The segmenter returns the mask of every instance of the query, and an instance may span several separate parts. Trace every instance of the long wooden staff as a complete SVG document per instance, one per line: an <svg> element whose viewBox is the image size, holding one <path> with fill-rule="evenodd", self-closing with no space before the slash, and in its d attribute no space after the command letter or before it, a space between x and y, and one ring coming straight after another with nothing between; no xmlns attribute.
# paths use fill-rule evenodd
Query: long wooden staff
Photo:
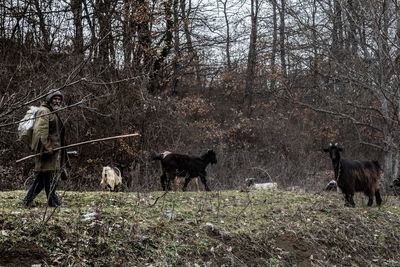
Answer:
<svg viewBox="0 0 400 267"><path fill-rule="evenodd" d="M108 141L110 140L123 138L135 136L140 136L140 134L139 133L135 133L133 134L129 134L117 136L110 137L98 139L91 140L73 144L68 145L52 149L54 150L52 151L58 151L58 150L70 148L92 143L104 141ZM37 153L17 160L16 163L22 162L22 161L39 156L42 153Z"/></svg>

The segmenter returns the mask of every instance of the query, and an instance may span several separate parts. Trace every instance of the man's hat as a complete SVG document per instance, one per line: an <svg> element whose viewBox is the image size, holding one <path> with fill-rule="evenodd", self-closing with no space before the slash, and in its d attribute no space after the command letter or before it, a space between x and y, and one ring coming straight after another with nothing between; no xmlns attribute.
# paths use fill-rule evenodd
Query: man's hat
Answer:
<svg viewBox="0 0 400 267"><path fill-rule="evenodd" d="M60 91L56 90L58 91L55 91L47 95L46 100L49 104L50 103L52 98L56 96L62 97L61 98L63 101L63 95Z"/></svg>

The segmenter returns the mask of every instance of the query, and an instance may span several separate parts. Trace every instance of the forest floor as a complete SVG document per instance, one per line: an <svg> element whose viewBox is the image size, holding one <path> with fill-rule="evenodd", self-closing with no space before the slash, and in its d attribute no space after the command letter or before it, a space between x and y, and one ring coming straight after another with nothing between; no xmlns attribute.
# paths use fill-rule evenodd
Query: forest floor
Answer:
<svg viewBox="0 0 400 267"><path fill-rule="evenodd" d="M337 193L312 193L280 191L258 191L184 192L119 193L101 192L58 192L65 207L48 209L43 191L36 199L38 206L34 208L24 208L21 204L25 191L10 191L0 192L0 266L30 266L38 263L44 266L296 266L377 266L400 266L400 199L386 196L382 207L367 207L365 198L356 196L356 208L344 207L343 197Z"/></svg>

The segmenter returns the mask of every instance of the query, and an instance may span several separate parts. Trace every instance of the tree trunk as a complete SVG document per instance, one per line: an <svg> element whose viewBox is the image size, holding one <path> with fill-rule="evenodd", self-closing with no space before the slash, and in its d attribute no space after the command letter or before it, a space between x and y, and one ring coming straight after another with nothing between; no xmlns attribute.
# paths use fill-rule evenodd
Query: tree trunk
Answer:
<svg viewBox="0 0 400 267"><path fill-rule="evenodd" d="M280 25L279 29L280 35L280 53L281 65L282 73L283 77L287 77L286 63L286 59L285 40L285 16L286 10L285 12L286 6L286 0L281 0L280 17Z"/></svg>
<svg viewBox="0 0 400 267"><path fill-rule="evenodd" d="M384 181L389 182L393 176L393 159L394 161L393 154L393 138L388 125L387 121L386 121L383 128L384 140L384 165L383 169L384 173Z"/></svg>
<svg viewBox="0 0 400 267"><path fill-rule="evenodd" d="M111 25L112 14L111 9L111 0L98 0L95 8L96 16L98 20L99 26L99 36L100 40L99 47L99 62L103 68L109 66L110 60L114 58L113 52L112 54L113 48L112 34Z"/></svg>
<svg viewBox="0 0 400 267"><path fill-rule="evenodd" d="M224 0L226 1L223 1L223 8L224 16L226 27L226 57L227 67L230 72L231 69L231 65L230 46L230 28L227 11L227 4L228 0Z"/></svg>
<svg viewBox="0 0 400 267"><path fill-rule="evenodd" d="M124 63L124 67L127 71L131 68L132 64L132 57L134 50L134 43L133 39L134 31L134 27L135 23L133 18L134 10L131 10L135 7L130 3L133 1L128 0L124 0L124 4L122 18L122 23L123 27L122 31L123 37L123 45Z"/></svg>
<svg viewBox="0 0 400 267"><path fill-rule="evenodd" d="M137 50L135 54L135 65L140 66L144 70L149 70L151 65L152 60L151 43L151 39L150 24L152 17L150 13L150 8L147 0L136 0L135 3L135 18L137 26L138 42L138 46Z"/></svg>
<svg viewBox="0 0 400 267"><path fill-rule="evenodd" d="M317 33L316 17L317 13L317 9L316 0L314 0L312 10L312 38L313 56L313 60L312 64L313 72L313 78L312 85L315 90L318 86L318 68L319 70L318 63L318 56L319 58L318 52Z"/></svg>
<svg viewBox="0 0 400 267"><path fill-rule="evenodd" d="M91 44L89 52L89 57L93 57L97 56L97 49L96 40L95 20L95 16L88 10L92 9L88 7L87 2L88 1L83 1L83 4L85 15L86 13L85 17L89 27L91 36Z"/></svg>
<svg viewBox="0 0 400 267"><path fill-rule="evenodd" d="M34 0L34 3L39 21L39 28L42 35L42 39L43 47L46 51L51 51L51 48L50 35L48 27L47 27L44 15L42 11L42 8L38 0Z"/></svg>
<svg viewBox="0 0 400 267"><path fill-rule="evenodd" d="M179 23L179 4L178 0L174 0L173 5L174 27L174 51L173 72L173 77L172 94L177 94L177 88L179 79L180 67L181 54L180 51L180 47L179 28L180 30Z"/></svg>
<svg viewBox="0 0 400 267"><path fill-rule="evenodd" d="M276 0L272 1L273 9L273 39L272 43L271 70L272 77L271 78L271 90L273 91L275 90L276 80L276 74L277 76L276 69L276 57L278 42L278 37L277 39L278 33L277 14L277 5Z"/></svg>
<svg viewBox="0 0 400 267"><path fill-rule="evenodd" d="M375 28L375 35L377 39L378 45L377 57L379 62L379 67L377 70L377 80L379 86L377 92L378 98L381 104L381 113L383 117L384 125L383 124L384 144L384 167L385 179L388 183L393 178L394 166L394 149L393 124L390 112L389 102L386 95L386 88L390 87L389 81L391 80L391 73L393 73L390 69L391 65L388 63L392 60L389 56L388 31L389 33L388 24L389 17L388 10L387 1L385 0L383 2L381 13L383 17L382 24L377 24Z"/></svg>
<svg viewBox="0 0 400 267"><path fill-rule="evenodd" d="M172 0L166 0L164 11L165 9L166 28L164 32L164 40L165 40L160 53L154 62L152 70L150 74L150 81L149 85L148 90L153 93L156 91L160 91L164 85L162 83L163 75L162 70L163 64L165 60L169 54L172 48L172 42L173 34L172 36L173 28L173 21Z"/></svg>
<svg viewBox="0 0 400 267"><path fill-rule="evenodd" d="M333 0L334 4L333 9L333 14L332 41L332 54L334 58L338 59L338 57L341 50L342 52L343 46L343 36L342 11L342 7L340 1L342 0Z"/></svg>
<svg viewBox="0 0 400 267"><path fill-rule="evenodd" d="M83 53L83 48L84 44L83 35L82 14L82 0L71 0L71 7L73 15L74 26L75 30L74 43L74 53L78 55L82 55Z"/></svg>
<svg viewBox="0 0 400 267"><path fill-rule="evenodd" d="M357 9L357 3L352 0L348 0L347 2L348 8L347 12L347 16L349 23L349 27L347 32L348 36L347 43L347 50L350 51L350 56L355 56L358 50L358 43L356 34L357 26L357 17L358 17L356 9Z"/></svg>
<svg viewBox="0 0 400 267"><path fill-rule="evenodd" d="M258 0L251 0L251 27L250 40L247 66L245 92L245 103L247 110L248 115L250 116L252 112L253 90L254 80L255 76L256 58L257 29L258 9Z"/></svg>
<svg viewBox="0 0 400 267"><path fill-rule="evenodd" d="M194 49L192 41L191 33L189 29L189 15L191 11L191 0L188 1L189 5L187 9L186 8L186 0L180 0L181 13L182 17L184 33L185 33L186 43L190 59L192 60L194 67L196 75L195 79L198 87L201 87L202 85L200 69L200 63L198 55L196 50Z"/></svg>

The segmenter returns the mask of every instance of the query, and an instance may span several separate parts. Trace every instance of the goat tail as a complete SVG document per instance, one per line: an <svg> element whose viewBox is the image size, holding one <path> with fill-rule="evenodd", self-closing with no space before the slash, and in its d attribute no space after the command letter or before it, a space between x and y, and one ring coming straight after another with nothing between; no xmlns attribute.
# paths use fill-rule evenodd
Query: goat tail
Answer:
<svg viewBox="0 0 400 267"><path fill-rule="evenodd" d="M157 154L159 155L154 155L152 158L152 160L162 160L163 158L163 154Z"/></svg>
<svg viewBox="0 0 400 267"><path fill-rule="evenodd" d="M151 158L154 160L161 160L165 158L167 156L173 153L169 151L164 151L163 153L156 155L155 155Z"/></svg>

